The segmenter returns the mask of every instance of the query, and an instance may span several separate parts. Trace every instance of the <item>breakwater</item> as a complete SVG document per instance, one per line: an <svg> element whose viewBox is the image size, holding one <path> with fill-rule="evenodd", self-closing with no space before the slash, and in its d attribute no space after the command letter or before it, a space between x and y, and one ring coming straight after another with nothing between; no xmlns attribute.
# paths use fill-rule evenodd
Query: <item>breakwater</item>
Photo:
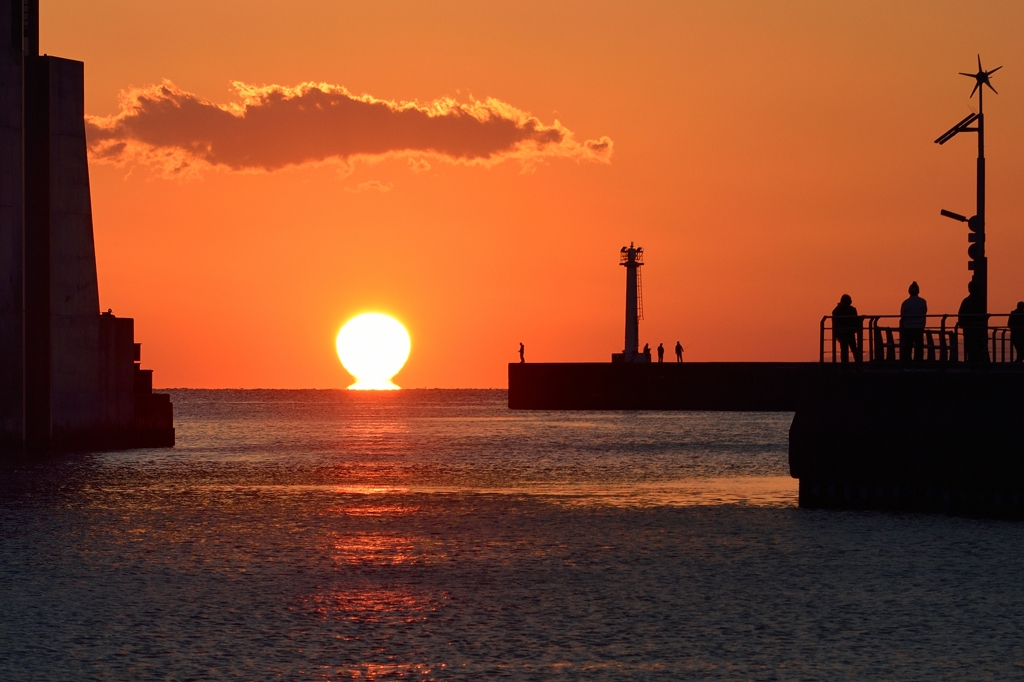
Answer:
<svg viewBox="0 0 1024 682"><path fill-rule="evenodd" d="M800 506L835 508L879 508L960 513L1021 518L1024 514L1024 437L1020 426L1024 409L1024 367L1009 362L974 367L960 363L908 366L895 363L850 365L819 363L538 363L509 364L509 404L510 409L599 410L794 411L789 440L790 474L800 480Z"/></svg>

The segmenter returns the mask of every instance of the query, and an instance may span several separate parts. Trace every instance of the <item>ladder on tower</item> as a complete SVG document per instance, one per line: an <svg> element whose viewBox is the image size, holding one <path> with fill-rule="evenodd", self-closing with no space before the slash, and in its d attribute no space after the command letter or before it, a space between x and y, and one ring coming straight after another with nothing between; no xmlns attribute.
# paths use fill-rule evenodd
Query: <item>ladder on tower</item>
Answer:
<svg viewBox="0 0 1024 682"><path fill-rule="evenodd" d="M644 319L643 311L642 288L642 269L638 267L637 269L637 317L638 321Z"/></svg>

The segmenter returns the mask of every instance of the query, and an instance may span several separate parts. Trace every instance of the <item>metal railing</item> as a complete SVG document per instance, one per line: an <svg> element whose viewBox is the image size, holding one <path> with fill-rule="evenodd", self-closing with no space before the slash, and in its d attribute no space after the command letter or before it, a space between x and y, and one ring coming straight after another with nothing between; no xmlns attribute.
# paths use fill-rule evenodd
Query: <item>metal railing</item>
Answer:
<svg viewBox="0 0 1024 682"><path fill-rule="evenodd" d="M969 320L967 315L962 322L956 314L927 315L924 329L920 331L920 343L914 343L917 331L900 329L900 315L863 315L851 325L849 317L842 320L847 325L837 333L833 324L833 316L824 316L820 324L819 345L819 362L843 362L843 341L845 336L849 361L862 361L876 363L906 361L916 363L950 363L965 362L972 351L966 349L964 333L966 326L968 334L984 331L987 357L979 352L972 361L1007 363L1019 361L1019 357L1013 345L1007 314L992 314L985 316L986 320ZM923 357L913 357L913 345ZM992 323L1003 320L1002 325Z"/></svg>

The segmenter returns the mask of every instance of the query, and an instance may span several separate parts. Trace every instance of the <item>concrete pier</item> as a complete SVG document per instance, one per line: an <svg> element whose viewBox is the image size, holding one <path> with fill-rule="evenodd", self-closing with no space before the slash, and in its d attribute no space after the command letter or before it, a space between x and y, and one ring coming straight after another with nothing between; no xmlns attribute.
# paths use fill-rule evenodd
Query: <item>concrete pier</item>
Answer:
<svg viewBox="0 0 1024 682"><path fill-rule="evenodd" d="M1024 368L1006 364L979 368L870 372L823 372L797 410L790 431L789 457L792 476L801 480L801 507L884 508L1020 517L1022 513L1021 502L1024 491L1024 438L1020 437L1024 403Z"/></svg>
<svg viewBox="0 0 1024 682"><path fill-rule="evenodd" d="M800 505L806 507L932 511L1013 518L1024 518L1024 366L1002 362L973 368L960 362L907 367L897 363L841 365L826 363L543 363L509 365L509 407L513 409L601 410L793 411L794 416L789 435L790 475L800 480Z"/></svg>
<svg viewBox="0 0 1024 682"><path fill-rule="evenodd" d="M794 411L822 369L820 363L513 363L508 365L509 407L513 409L590 410L709 410L732 411Z"/></svg>
<svg viewBox="0 0 1024 682"><path fill-rule="evenodd" d="M151 371L140 367L140 345L134 341L134 320L100 312L84 117L84 65L77 61L38 55L38 0L0 0L0 237L0 453L44 453L56 450L174 445L173 410L168 396L152 394Z"/></svg>

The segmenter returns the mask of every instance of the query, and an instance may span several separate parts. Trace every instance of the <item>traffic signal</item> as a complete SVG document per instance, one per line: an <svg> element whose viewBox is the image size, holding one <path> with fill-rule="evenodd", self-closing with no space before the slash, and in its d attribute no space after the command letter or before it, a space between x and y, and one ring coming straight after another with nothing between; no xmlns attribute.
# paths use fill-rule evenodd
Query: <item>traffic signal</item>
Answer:
<svg viewBox="0 0 1024 682"><path fill-rule="evenodd" d="M969 228L968 241L970 244L968 248L968 255L970 259L968 265L968 269L974 271L984 270L985 252L984 246L985 240L984 225L981 219L977 216L972 216L967 222Z"/></svg>
<svg viewBox="0 0 1024 682"><path fill-rule="evenodd" d="M968 239L969 244L968 251L969 260L968 269L977 273L982 273L983 278L986 270L985 264L986 262L984 245L985 241L984 226L983 220L976 215L969 218L957 213L943 209L940 212L942 216L961 222L966 222L969 228Z"/></svg>

